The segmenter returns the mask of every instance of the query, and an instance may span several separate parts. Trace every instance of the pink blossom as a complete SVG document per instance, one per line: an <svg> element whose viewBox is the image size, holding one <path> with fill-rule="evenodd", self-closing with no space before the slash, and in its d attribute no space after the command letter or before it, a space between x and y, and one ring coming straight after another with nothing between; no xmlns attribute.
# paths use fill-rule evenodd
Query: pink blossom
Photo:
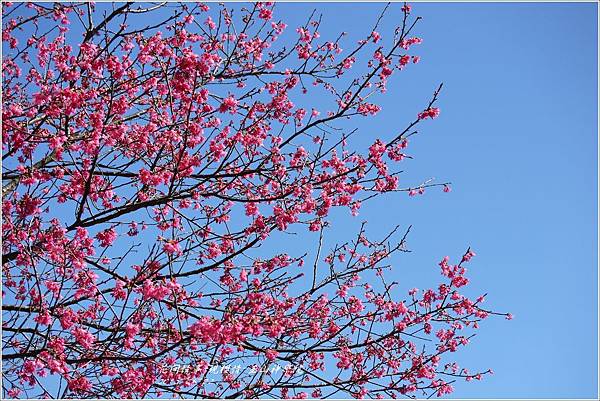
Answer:
<svg viewBox="0 0 600 401"><path fill-rule="evenodd" d="M142 287L140 291L144 299L149 300L159 300L157 301L163 300L167 296L172 293L171 289L167 286L161 283L154 283L150 280L145 280Z"/></svg>
<svg viewBox="0 0 600 401"><path fill-rule="evenodd" d="M471 250L470 250L464 255L463 256L462 261L465 262L469 262L472 258L472 257L476 256L475 252L474 252Z"/></svg>
<svg viewBox="0 0 600 401"><path fill-rule="evenodd" d="M96 234L96 238L100 241L100 245L103 247L107 247L111 245L116 239L117 235L116 231L112 228L110 228Z"/></svg>
<svg viewBox="0 0 600 401"><path fill-rule="evenodd" d="M219 108L219 112L223 113L228 112L231 114L236 114L237 110L238 101L231 95L223 99L223 100Z"/></svg>
<svg viewBox="0 0 600 401"><path fill-rule="evenodd" d="M209 27L210 29L214 29L216 28L216 24L209 15L205 21L205 25Z"/></svg>
<svg viewBox="0 0 600 401"><path fill-rule="evenodd" d="M84 394L92 389L92 385L86 377L82 376L78 376L78 377L68 380L68 388L76 394Z"/></svg>
<svg viewBox="0 0 600 401"><path fill-rule="evenodd" d="M39 324L47 326L51 324L52 320L52 319L48 311L46 310L43 311L43 312L33 319Z"/></svg>
<svg viewBox="0 0 600 401"><path fill-rule="evenodd" d="M248 273L246 269L241 269L239 277L240 279L240 281L247 282L248 280Z"/></svg>
<svg viewBox="0 0 600 401"><path fill-rule="evenodd" d="M96 340L96 337L86 330L80 327L77 327L71 331L75 338L78 343L88 350L92 349L94 344Z"/></svg>
<svg viewBox="0 0 600 401"><path fill-rule="evenodd" d="M277 358L278 354L278 352L274 350L270 349L269 349L265 351L265 355L266 357L269 361L273 361Z"/></svg>
<svg viewBox="0 0 600 401"><path fill-rule="evenodd" d="M166 240L163 244L163 249L166 253L170 255L177 254L181 254L181 250L179 244L179 242L175 240Z"/></svg>
<svg viewBox="0 0 600 401"><path fill-rule="evenodd" d="M256 203L254 202L249 202L245 204L245 212L246 216L252 216L260 214Z"/></svg>
<svg viewBox="0 0 600 401"><path fill-rule="evenodd" d="M125 327L125 331L127 336L129 337L133 337L139 333L140 332L140 328L138 324L127 323Z"/></svg>
<svg viewBox="0 0 600 401"><path fill-rule="evenodd" d="M259 13L259 18L266 20L270 20L272 17L272 9L262 8Z"/></svg>
<svg viewBox="0 0 600 401"><path fill-rule="evenodd" d="M121 280L117 280L115 284L115 286L112 291L112 294L115 299L126 299L127 293L125 289L124 290L124 285L122 281Z"/></svg>
<svg viewBox="0 0 600 401"><path fill-rule="evenodd" d="M418 115L418 119L421 120L428 118L434 119L438 117L440 112L439 108L435 107L433 107L425 110Z"/></svg>

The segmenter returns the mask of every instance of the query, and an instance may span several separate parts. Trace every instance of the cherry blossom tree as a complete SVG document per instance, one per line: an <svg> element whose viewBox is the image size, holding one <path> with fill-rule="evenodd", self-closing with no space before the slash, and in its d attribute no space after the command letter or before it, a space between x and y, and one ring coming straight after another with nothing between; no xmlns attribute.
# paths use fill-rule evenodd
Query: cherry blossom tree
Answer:
<svg viewBox="0 0 600 401"><path fill-rule="evenodd" d="M480 321L495 313L482 307L484 296L472 300L460 293L468 282L465 265L475 253L468 249L455 263L445 257L440 264L442 280L430 289L399 292L388 271L390 256L406 251L407 230L396 229L385 238L368 239L365 225L354 237L328 251L321 249L325 227L336 228L329 211L345 207L355 216L364 201L396 191L419 196L428 186L450 191L447 183L430 182L400 187L398 167L406 156L408 140L422 121L438 117L438 87L427 104L415 106L414 119L394 133L372 140L368 149L357 148L347 121L370 117L381 109L373 100L385 92L387 81L407 68L419 68L413 50L422 41L413 32L418 21L407 4L385 9L358 43L347 41L345 33L331 39L320 38L321 15L314 11L301 27L289 27L277 18L272 4L129 3L3 3L2 206L2 372L4 397L127 397L281 397L285 398L439 396L452 392L452 381L477 379L491 371L471 372L448 359L450 354L467 345ZM292 230L307 230L320 239L318 247L309 244L305 255L271 252L273 235ZM400 23L394 31L381 33L381 19L389 14Z"/></svg>

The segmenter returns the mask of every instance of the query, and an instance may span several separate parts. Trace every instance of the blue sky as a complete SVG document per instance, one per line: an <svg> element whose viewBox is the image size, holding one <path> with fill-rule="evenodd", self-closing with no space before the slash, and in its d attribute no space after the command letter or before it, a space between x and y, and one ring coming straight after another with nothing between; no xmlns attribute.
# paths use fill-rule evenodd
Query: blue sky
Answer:
<svg viewBox="0 0 600 401"><path fill-rule="evenodd" d="M365 203L358 218L351 218L346 209L332 212L335 227L326 233L325 247L351 239L363 220L368 220L368 235L379 239L396 226L413 226L407 243L413 252L392 258L394 279L407 288L428 288L440 279L437 263L445 254L456 260L470 245L477 254L468 268L475 293L488 292L487 307L516 315L511 322L498 317L486 320L472 344L456 356L456 360L473 371L491 369L496 373L480 382L456 383L453 397L468 398L596 398L598 385L597 166L597 5L593 3L558 4L554 3L414 3L412 13L423 17L414 32L425 41L413 51L422 57L419 64L391 77L387 94L376 99L382 110L376 117L354 119L350 126L360 128L353 146L367 148L376 137L390 138L415 117L441 81L445 85L438 104L442 111L438 120L425 122L411 143L401 182L411 186L433 177L442 182L451 181L453 190L448 195L439 190L428 190L424 196L411 198L404 193L390 194ZM385 4L381 3L280 3L274 13L291 27L287 37L296 37L293 28L304 23L313 7L323 14L322 37L335 38L340 31L348 31L350 40L365 36ZM285 251L298 255L318 242L318 233L302 233L292 241L276 235L266 246L270 254ZM400 4L395 4L379 30L384 36L400 21Z"/></svg>
<svg viewBox="0 0 600 401"><path fill-rule="evenodd" d="M449 195L433 189L421 197L410 198L403 192L374 200L362 209L359 218L350 219L345 211L327 238L328 244L348 239L345 234L355 231L362 220L369 220L369 232L377 238L398 224L414 226L408 241L413 252L394 259L396 279L408 287L432 285L438 277L437 263L445 254L457 258L470 245L478 254L469 268L473 286L488 292L487 305L516 315L514 320L488 319L471 345L456 358L467 367L494 370L495 374L478 383L456 383L453 397L542 398L546 397L597 398L597 281L597 4L515 3L413 3L413 13L423 17L415 31L425 42L414 52L422 56L421 64L392 77L386 95L378 99L383 109L377 117L355 122L365 143L392 134L411 120L439 83L444 81L440 118L421 127L421 133L411 141L410 154L416 158L405 165L404 182L413 184L432 177L453 182L453 190ZM384 4L287 4L276 5L291 27L300 24L312 7L323 13L322 37L344 30L357 37L369 28ZM383 23L388 30L400 16L398 6Z"/></svg>

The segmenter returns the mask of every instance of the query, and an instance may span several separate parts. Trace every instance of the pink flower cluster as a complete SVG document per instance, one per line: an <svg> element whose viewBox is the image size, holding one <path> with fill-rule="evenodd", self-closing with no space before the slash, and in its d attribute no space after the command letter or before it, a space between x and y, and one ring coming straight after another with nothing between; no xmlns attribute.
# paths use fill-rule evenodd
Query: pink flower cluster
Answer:
<svg viewBox="0 0 600 401"><path fill-rule="evenodd" d="M425 110L418 114L418 119L421 120L428 118L434 119L438 117L440 112L439 108L435 107L433 107Z"/></svg>

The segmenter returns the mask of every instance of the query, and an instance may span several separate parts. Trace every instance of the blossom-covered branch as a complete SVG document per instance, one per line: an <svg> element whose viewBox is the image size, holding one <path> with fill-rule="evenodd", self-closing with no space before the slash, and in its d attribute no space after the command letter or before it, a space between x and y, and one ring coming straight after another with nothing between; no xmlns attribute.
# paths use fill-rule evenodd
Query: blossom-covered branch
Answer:
<svg viewBox="0 0 600 401"><path fill-rule="evenodd" d="M328 216L334 207L348 208L356 216L363 202L394 190L421 195L429 185L449 190L447 182L400 186L398 165L407 155L408 139L423 120L437 118L439 86L429 103L415 108L414 119L396 132L373 140L367 150L356 147L346 120L374 116L381 108L371 101L384 91L390 77L420 60L411 50L422 41L412 33L417 22L408 4L391 11L387 8L357 44L349 43L344 32L331 41L320 37L321 16L313 13L303 26L291 29L278 19L270 2L230 8L222 4L130 3L3 3L3 169L2 176L3 392L6 397L296 397L385 397L447 394L456 378L479 379L484 372L471 373L442 358L468 343L479 321L494 313L458 292L468 283L463 265L475 254L468 250L458 265L442 260L443 283L426 291L411 290L404 300L384 275L390 256L406 250L407 231L394 245L394 233L379 241L367 239L364 225L354 240L338 246L309 268L304 256L256 252L276 232L302 228L319 233L336 224ZM379 33L381 20L389 11L402 22L393 32ZM246 369L211 371L210 366L242 365ZM287 369L269 369L280 362ZM169 369L176 364L193 369Z"/></svg>

